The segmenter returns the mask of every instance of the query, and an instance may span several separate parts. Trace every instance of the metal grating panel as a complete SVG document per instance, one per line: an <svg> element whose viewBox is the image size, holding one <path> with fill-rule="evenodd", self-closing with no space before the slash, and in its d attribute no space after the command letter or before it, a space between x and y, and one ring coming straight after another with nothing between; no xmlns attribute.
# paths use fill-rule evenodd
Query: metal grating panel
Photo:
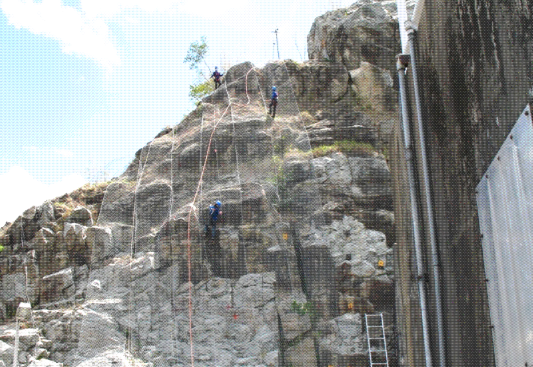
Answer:
<svg viewBox="0 0 533 367"><path fill-rule="evenodd" d="M496 360L497 367L533 365L533 141L533 128L528 105L520 117L477 187L477 203L482 241L485 270L488 281L487 287L489 300Z"/></svg>

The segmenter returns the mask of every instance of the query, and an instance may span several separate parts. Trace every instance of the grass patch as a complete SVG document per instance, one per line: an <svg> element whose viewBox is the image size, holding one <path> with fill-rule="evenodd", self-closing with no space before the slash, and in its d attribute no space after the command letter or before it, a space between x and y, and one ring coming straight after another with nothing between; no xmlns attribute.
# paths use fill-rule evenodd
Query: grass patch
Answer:
<svg viewBox="0 0 533 367"><path fill-rule="evenodd" d="M358 142L349 140L344 140L340 141L336 141L333 145L324 145L313 148L312 151L314 157L322 157L334 152L339 152L344 153L350 155L371 155L376 153L376 149L369 143Z"/></svg>
<svg viewBox="0 0 533 367"><path fill-rule="evenodd" d="M313 124L317 122L317 120L307 111L302 111L300 114L301 119L304 126L308 126Z"/></svg>
<svg viewBox="0 0 533 367"><path fill-rule="evenodd" d="M311 159L313 154L309 151L306 152L301 150L297 148L293 148L291 147L285 152L284 159L288 160L289 159L296 159L294 158L303 159Z"/></svg>
<svg viewBox="0 0 533 367"><path fill-rule="evenodd" d="M72 213L76 207L81 206L86 208L91 211L93 222L96 223L104 196L105 191L110 184L118 181L111 180L111 181L92 183L88 183L76 190L70 193L57 198L52 201L55 211L57 222L57 230L62 230L65 221ZM124 183L129 186L133 187L136 181L125 181Z"/></svg>
<svg viewBox="0 0 533 367"><path fill-rule="evenodd" d="M69 199L68 201L62 201L54 202L53 204L56 210L61 216L62 220L70 216L73 210L77 205L77 204L73 202L73 201L69 196L68 200Z"/></svg>
<svg viewBox="0 0 533 367"><path fill-rule="evenodd" d="M312 149L313 154L314 158L321 157L328 155L333 152L338 152L340 151L337 146L333 145L321 145L323 146L319 146Z"/></svg>
<svg viewBox="0 0 533 367"><path fill-rule="evenodd" d="M104 190L108 187L107 186L113 181L110 180L101 182L93 183L87 183L83 185L80 189L83 194L84 192L85 196L87 196L95 191L100 190Z"/></svg>

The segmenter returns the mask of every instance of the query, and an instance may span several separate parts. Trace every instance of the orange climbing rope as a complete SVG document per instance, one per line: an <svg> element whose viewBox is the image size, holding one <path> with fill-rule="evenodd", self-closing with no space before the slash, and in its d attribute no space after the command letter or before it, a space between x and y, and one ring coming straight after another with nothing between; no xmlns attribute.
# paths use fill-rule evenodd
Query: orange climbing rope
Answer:
<svg viewBox="0 0 533 367"><path fill-rule="evenodd" d="M206 155L196 190L192 203L190 204L190 208L188 216L187 243L187 248L188 280L188 303L189 325L190 350L191 354L191 367L194 367L194 349L192 319L192 314L193 310L192 305L192 268L191 257L192 259L191 250L191 219L195 208L195 204L202 186L203 178L205 173L213 139L215 131L225 115L226 115L232 104L229 94L228 95L228 105L214 126L210 136L206 151ZM246 93L248 100L248 105L250 102L247 85L248 74L256 68L251 68L247 73L245 77Z"/></svg>
<svg viewBox="0 0 533 367"><path fill-rule="evenodd" d="M191 218L194 207L201 185L206 168L207 164L207 160L209 156L210 149L213 137L217 127L220 122L231 106L229 104L228 106L220 118L216 123L211 133L202 170L199 181L192 203L191 202L188 218L187 250L188 258L188 271L189 293L188 305L189 317L189 335L190 339L191 361L191 366L194 367L194 350L192 328L192 278L191 255L191 233L190 229L191 225Z"/></svg>

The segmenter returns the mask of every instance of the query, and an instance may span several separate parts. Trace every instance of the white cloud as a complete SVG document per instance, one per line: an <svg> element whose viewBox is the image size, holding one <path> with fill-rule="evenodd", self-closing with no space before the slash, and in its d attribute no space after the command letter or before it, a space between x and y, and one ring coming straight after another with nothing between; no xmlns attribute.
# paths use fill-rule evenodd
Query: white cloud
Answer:
<svg viewBox="0 0 533 367"><path fill-rule="evenodd" d="M57 197L81 187L86 181L83 177L76 175L65 176L59 182L48 185L37 180L33 177L25 170L19 166L12 166L8 171L0 176L0 227L7 221L13 221L25 210L35 205L40 205L45 201Z"/></svg>
<svg viewBox="0 0 533 367"><path fill-rule="evenodd" d="M35 34L42 35L59 41L64 53L81 55L95 60L108 70L120 64L120 57L110 37L110 29L108 25L112 17L131 9L138 9L144 12L166 12L175 11L209 19L219 19L226 15L240 13L254 3L248 0L231 0L221 3L217 0L192 1L188 0L80 0L80 10L73 7L63 5L61 0L4 0L0 0L0 8L6 16L11 24L18 28L23 28ZM125 19L135 20L127 14Z"/></svg>
<svg viewBox="0 0 533 367"><path fill-rule="evenodd" d="M62 5L61 0L43 0L39 3L26 0L0 0L0 7L12 25L18 28L24 28L35 34L44 35L60 42L65 53L72 53L88 57L95 60L107 69L119 64L120 60L116 50L109 37L109 28L102 18L92 18L72 7Z"/></svg>

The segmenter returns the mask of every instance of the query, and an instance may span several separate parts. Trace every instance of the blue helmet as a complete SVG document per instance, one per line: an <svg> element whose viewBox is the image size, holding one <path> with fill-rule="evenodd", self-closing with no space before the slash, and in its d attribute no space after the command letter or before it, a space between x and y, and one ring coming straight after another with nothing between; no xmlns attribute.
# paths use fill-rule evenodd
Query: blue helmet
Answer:
<svg viewBox="0 0 533 367"><path fill-rule="evenodd" d="M218 199L215 204L219 207L221 207L221 203L222 205L221 201L218 201Z"/></svg>
<svg viewBox="0 0 533 367"><path fill-rule="evenodd" d="M219 67L215 66L215 70L219 69L217 68Z"/></svg>
<svg viewBox="0 0 533 367"><path fill-rule="evenodd" d="M276 91L277 88L275 87L277 86L273 86L272 89L274 91Z"/></svg>

